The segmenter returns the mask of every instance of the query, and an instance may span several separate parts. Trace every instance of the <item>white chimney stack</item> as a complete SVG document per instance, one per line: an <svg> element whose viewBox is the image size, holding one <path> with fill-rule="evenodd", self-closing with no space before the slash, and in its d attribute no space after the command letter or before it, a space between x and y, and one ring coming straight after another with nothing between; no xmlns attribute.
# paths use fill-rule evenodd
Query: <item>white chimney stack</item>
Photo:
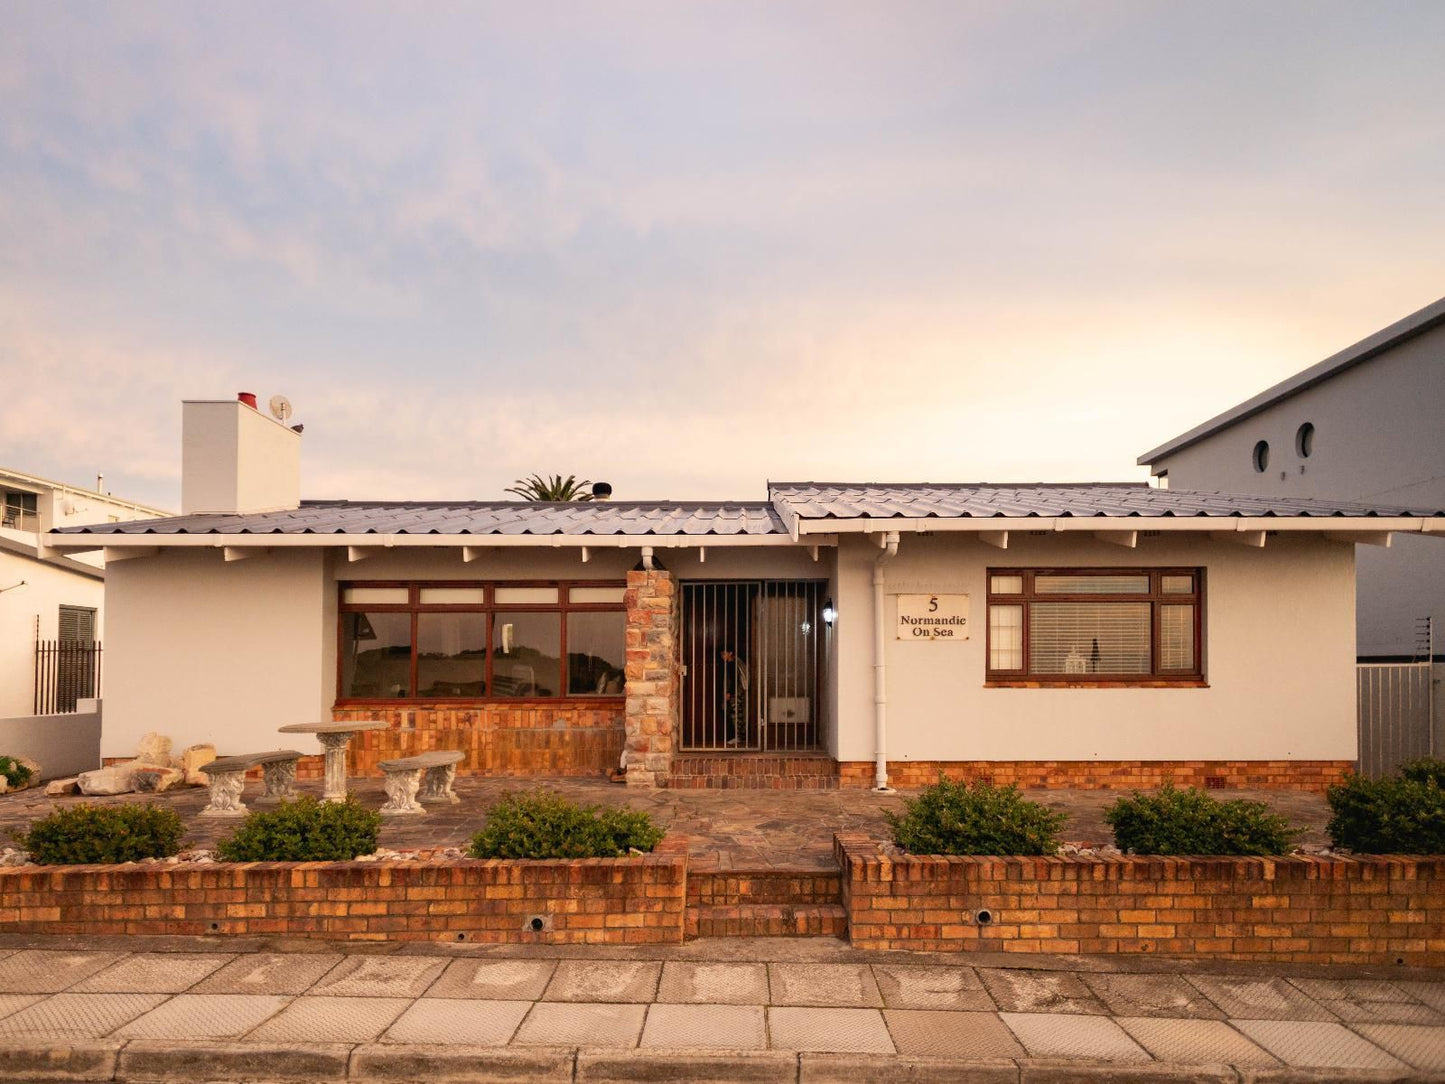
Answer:
<svg viewBox="0 0 1445 1084"><path fill-rule="evenodd" d="M295 509L300 505L300 433L256 410L254 394L241 392L235 400L183 400L182 437L182 514L209 513L251 513Z"/></svg>

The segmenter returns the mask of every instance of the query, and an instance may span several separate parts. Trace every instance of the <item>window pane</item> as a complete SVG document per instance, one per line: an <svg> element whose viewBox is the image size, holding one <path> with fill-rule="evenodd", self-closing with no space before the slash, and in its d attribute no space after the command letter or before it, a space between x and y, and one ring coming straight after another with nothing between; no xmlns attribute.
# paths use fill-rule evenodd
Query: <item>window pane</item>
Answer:
<svg viewBox="0 0 1445 1084"><path fill-rule="evenodd" d="M557 587L496 587L494 591L494 601L499 604L554 604L558 602L559 592Z"/></svg>
<svg viewBox="0 0 1445 1084"><path fill-rule="evenodd" d="M411 618L408 613L346 613L341 615L343 634L342 689L340 695L344 697L373 698L394 698L410 696Z"/></svg>
<svg viewBox="0 0 1445 1084"><path fill-rule="evenodd" d="M486 615L462 613L418 614L417 673L418 697L479 697L485 695Z"/></svg>
<svg viewBox="0 0 1445 1084"><path fill-rule="evenodd" d="M568 692L572 695L623 695L624 678L626 614L619 612L583 612L568 614L567 619L568 666Z"/></svg>
<svg viewBox="0 0 1445 1084"><path fill-rule="evenodd" d="M1149 578L1147 574L1070 574L1066 575L1040 575L1035 577L1035 591L1039 594L1149 594Z"/></svg>
<svg viewBox="0 0 1445 1084"><path fill-rule="evenodd" d="M620 586L605 586L603 587L574 587L569 589L569 600L573 603L623 603L626 589Z"/></svg>
<svg viewBox="0 0 1445 1084"><path fill-rule="evenodd" d="M1164 575L1161 579L1161 588L1163 594L1191 594L1193 590L1193 577L1189 575Z"/></svg>
<svg viewBox="0 0 1445 1084"><path fill-rule="evenodd" d="M405 587L351 587L344 589L343 602L355 604L406 605L409 601L409 590Z"/></svg>
<svg viewBox="0 0 1445 1084"><path fill-rule="evenodd" d="M1030 628L1030 670L1037 674L1147 674L1150 670L1151 605L1147 603L1119 602L1078 602L1074 603L1037 603L1032 606Z"/></svg>
<svg viewBox="0 0 1445 1084"><path fill-rule="evenodd" d="M547 697L559 695L561 686L560 613L538 613L518 612L494 615L493 648L493 695L504 697Z"/></svg>
<svg viewBox="0 0 1445 1084"><path fill-rule="evenodd" d="M420 604L447 605L482 604L485 600L485 589L480 587L422 587L420 591Z"/></svg>
<svg viewBox="0 0 1445 1084"><path fill-rule="evenodd" d="M1023 666L1023 606L995 606L989 607L989 668L993 670L1021 670Z"/></svg>
<svg viewBox="0 0 1445 1084"><path fill-rule="evenodd" d="M993 594L1021 594L1023 590L1023 576L992 576L990 589Z"/></svg>
<svg viewBox="0 0 1445 1084"><path fill-rule="evenodd" d="M1161 670L1181 670L1192 671L1195 665L1194 656L1194 606L1172 604L1161 607L1161 626L1159 656Z"/></svg>

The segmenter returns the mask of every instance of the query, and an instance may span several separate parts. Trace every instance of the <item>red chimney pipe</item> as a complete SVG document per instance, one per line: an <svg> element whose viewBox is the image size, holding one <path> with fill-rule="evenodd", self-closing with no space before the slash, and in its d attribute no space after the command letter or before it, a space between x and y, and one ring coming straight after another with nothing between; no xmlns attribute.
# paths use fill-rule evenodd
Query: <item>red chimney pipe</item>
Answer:
<svg viewBox="0 0 1445 1084"><path fill-rule="evenodd" d="M258 409L256 395L249 392L239 392L237 397L239 401L253 409Z"/></svg>

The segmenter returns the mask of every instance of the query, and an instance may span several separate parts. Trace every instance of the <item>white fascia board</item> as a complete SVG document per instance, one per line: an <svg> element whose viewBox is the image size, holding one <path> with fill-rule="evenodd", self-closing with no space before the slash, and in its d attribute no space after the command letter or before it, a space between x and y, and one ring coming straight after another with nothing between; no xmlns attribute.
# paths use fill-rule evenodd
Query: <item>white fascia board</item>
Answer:
<svg viewBox="0 0 1445 1084"><path fill-rule="evenodd" d="M757 547L792 548L838 545L836 535L810 535L806 542L795 542L786 535L690 535L668 536L636 535L457 535L231 534L112 534L78 535L45 535L47 547L66 552L136 548L342 548L364 550L392 548L462 548L481 549L521 547L550 548L626 549L647 546L658 549Z"/></svg>
<svg viewBox="0 0 1445 1084"><path fill-rule="evenodd" d="M1053 532L1166 532L1283 531L1325 533L1345 531L1382 532L1445 532L1445 518L1304 516L1294 517L1163 516L1101 517L1073 516L1069 517L981 517L948 519L928 518L887 518L814 521L818 530L834 535L887 533L979 533L1009 530L1016 532L1048 531ZM800 535L812 538L809 521L800 523Z"/></svg>

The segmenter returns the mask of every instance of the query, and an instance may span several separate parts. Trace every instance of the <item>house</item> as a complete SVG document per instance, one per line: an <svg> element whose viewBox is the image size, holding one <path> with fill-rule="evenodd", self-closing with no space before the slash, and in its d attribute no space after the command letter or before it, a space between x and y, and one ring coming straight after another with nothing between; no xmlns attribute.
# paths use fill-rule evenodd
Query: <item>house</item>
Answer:
<svg viewBox="0 0 1445 1084"><path fill-rule="evenodd" d="M1320 788L1354 764L1354 543L1398 533L1440 544L1445 513L1292 497L1198 493L1137 483L1083 485L771 484L764 501L571 503L299 501L300 435L240 402L187 403L181 517L63 528L45 540L56 552L104 552L108 570L108 682L103 755L126 756L144 731L163 730L180 746L210 740L226 753L274 748L278 725L335 718L387 721L351 743L351 770L371 773L378 759L433 747L464 750L463 773L599 775L625 758L628 783L685 786L915 785L948 772L1035 785L1132 786L1162 782Z"/></svg>
<svg viewBox="0 0 1445 1084"><path fill-rule="evenodd" d="M1222 491L1270 497L1300 497L1411 508L1445 508L1445 299L1440 300L1140 456L1138 462L1171 488ZM1421 618L1433 618L1436 661L1445 661L1445 549L1407 533L1373 538L1357 554L1357 650L1361 661L1420 659L1429 648Z"/></svg>
<svg viewBox="0 0 1445 1084"><path fill-rule="evenodd" d="M67 525L151 519L169 514L163 510L10 469L0 468L0 718L76 709L76 699L99 696L99 663L95 645L101 640L104 610L103 559L96 553L57 554L44 548L42 534Z"/></svg>

